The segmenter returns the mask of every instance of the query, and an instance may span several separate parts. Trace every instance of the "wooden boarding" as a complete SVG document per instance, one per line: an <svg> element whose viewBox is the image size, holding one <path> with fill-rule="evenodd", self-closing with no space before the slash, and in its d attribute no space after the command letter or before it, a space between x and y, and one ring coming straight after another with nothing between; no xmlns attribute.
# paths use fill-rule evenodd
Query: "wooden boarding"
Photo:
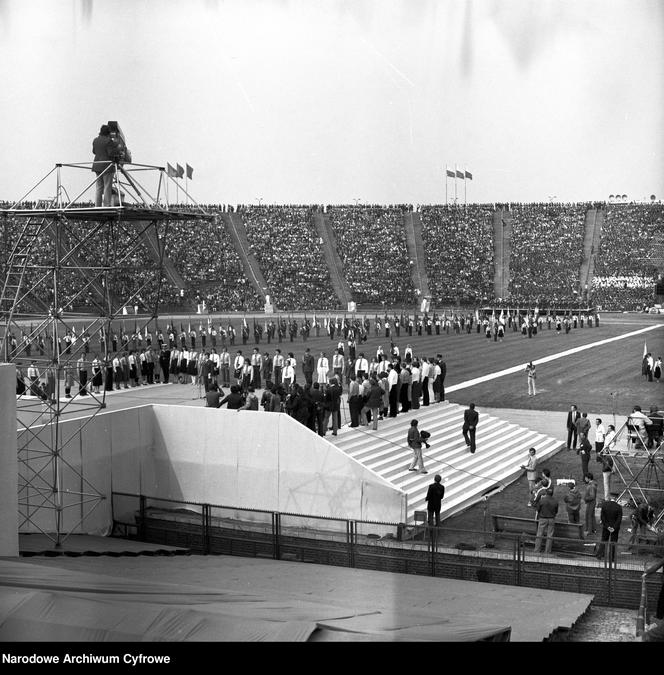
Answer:
<svg viewBox="0 0 664 675"><path fill-rule="evenodd" d="M512 516L500 515L496 514L491 516L493 523L493 530L497 533L505 533L525 535L534 539L537 533L538 521L534 519ZM585 541L582 523L571 523L558 521L555 522L554 537L563 539L568 541L561 541L554 539L553 546L558 547L573 546L575 542L571 540Z"/></svg>

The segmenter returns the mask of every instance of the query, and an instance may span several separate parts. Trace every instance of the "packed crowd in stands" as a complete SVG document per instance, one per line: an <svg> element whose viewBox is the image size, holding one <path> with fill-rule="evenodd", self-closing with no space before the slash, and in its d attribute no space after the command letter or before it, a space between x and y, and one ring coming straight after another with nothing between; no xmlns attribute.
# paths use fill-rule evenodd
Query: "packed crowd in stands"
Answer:
<svg viewBox="0 0 664 675"><path fill-rule="evenodd" d="M346 205L342 206L328 206L326 211L336 238L337 248L344 266L344 273L355 301L360 304L395 306L412 304L415 300L415 291L412 280L404 226L404 213L413 207L408 205L383 206L379 205Z"/></svg>
<svg viewBox="0 0 664 675"><path fill-rule="evenodd" d="M607 204L599 247L595 260L593 284L594 302L605 309L624 310L639 310L652 299L658 266L662 265L664 242L664 206L660 203L648 204Z"/></svg>
<svg viewBox="0 0 664 675"><path fill-rule="evenodd" d="M335 308L339 302L333 289L320 238L313 223L313 216L318 207L304 206L248 206L237 209L241 215L246 229L250 250L255 256L277 306L295 310L303 310L324 307Z"/></svg>
<svg viewBox="0 0 664 675"><path fill-rule="evenodd" d="M465 207L451 206L419 206L421 216L423 239L429 287L434 303L449 303L458 300L463 303L474 303L493 296L493 236L492 221L493 207L489 205L469 205Z"/></svg>
<svg viewBox="0 0 664 675"><path fill-rule="evenodd" d="M262 310L263 302L246 278L240 258L229 236L222 218L214 221L188 221L171 225L166 244L166 254L182 277L189 292L186 299L189 305L193 302L197 305L204 303L209 311L231 310L240 311ZM169 304L168 297L165 302Z"/></svg>
<svg viewBox="0 0 664 675"><path fill-rule="evenodd" d="M279 310L339 308L314 216L317 211L325 213L332 227L347 282L358 305L407 306L418 302L412 279L403 215L413 208L406 205L383 206L362 204L346 206L254 206L204 205L207 210L218 214L236 212L246 226L248 240ZM511 214L512 232L509 244L510 302L525 305L573 306L579 303L580 270L584 247L585 213L590 204L546 204L507 204ZM164 241L167 255L166 268L159 290L162 309L193 312L202 303L206 312L262 310L264 299L247 279L239 253L235 250L222 218L169 223ZM456 304L471 306L493 301L493 205L420 206L426 268L433 305ZM605 214L588 295L588 302L605 310L638 310L653 305L655 283L664 248L664 204L602 204ZM157 298L156 259L147 240L133 244L136 228L120 225L115 234L117 253L122 262L112 281L111 294L120 299L130 298L142 310L151 307ZM94 233L95 222L71 221L65 230L65 247L84 239L86 251L104 248L104 228ZM98 305L94 288L83 289L79 272L64 270L59 291L66 287L74 310ZM49 267L56 255L52 235L43 229L33 247L32 265ZM9 218L2 229L4 261L26 222ZM25 273L25 285L38 284L45 271L28 267ZM49 278L40 285L40 299L47 305L53 296ZM178 274L185 283L182 289L174 281Z"/></svg>
<svg viewBox="0 0 664 675"><path fill-rule="evenodd" d="M537 300L558 305L567 305L576 302L580 281L580 271L584 250L585 216L588 204L540 204L511 204L512 232L510 243L510 278L509 285L511 301L525 303Z"/></svg>

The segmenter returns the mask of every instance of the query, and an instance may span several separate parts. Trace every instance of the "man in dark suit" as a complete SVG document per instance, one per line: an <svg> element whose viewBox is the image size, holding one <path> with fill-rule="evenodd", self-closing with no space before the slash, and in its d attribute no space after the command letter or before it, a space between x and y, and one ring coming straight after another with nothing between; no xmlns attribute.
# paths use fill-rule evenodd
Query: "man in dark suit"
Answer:
<svg viewBox="0 0 664 675"><path fill-rule="evenodd" d="M436 528L440 525L440 518L441 502L444 497L445 489L441 482L441 475L435 475L433 484L429 485L425 501L427 502L428 522L429 526L434 526L434 519Z"/></svg>
<svg viewBox="0 0 664 675"><path fill-rule="evenodd" d="M303 360L302 368L305 379L306 386L311 387L313 380L313 373L315 369L315 362L314 358L311 354L309 348L307 348L304 355Z"/></svg>
<svg viewBox="0 0 664 675"><path fill-rule="evenodd" d="M606 542L617 543L623 515L623 509L617 502L618 493L612 492L609 498L602 503L600 514L600 521L602 528L601 543L596 554L598 558L603 559L605 554ZM615 545L609 545L611 560L615 560Z"/></svg>
<svg viewBox="0 0 664 675"><path fill-rule="evenodd" d="M571 405L567 418L567 428L568 432L566 450L576 449L577 445L577 429L576 422L580 419L581 415L578 410L576 405Z"/></svg>
<svg viewBox="0 0 664 675"><path fill-rule="evenodd" d="M476 448L475 439L476 429L479 418L477 411L475 409L475 403L470 403L468 409L464 411L464 423L462 428L462 432L467 446L469 446L471 453L474 453Z"/></svg>
<svg viewBox="0 0 664 675"><path fill-rule="evenodd" d="M169 348L162 349L159 356L159 362L162 372L162 383L169 383L170 376L169 373L170 362L171 356L171 352Z"/></svg>
<svg viewBox="0 0 664 675"><path fill-rule="evenodd" d="M324 431L328 429L328 424L332 419L332 435L336 436L339 425L340 410L341 388L336 377L332 377L324 393L324 406L325 410L324 421Z"/></svg>

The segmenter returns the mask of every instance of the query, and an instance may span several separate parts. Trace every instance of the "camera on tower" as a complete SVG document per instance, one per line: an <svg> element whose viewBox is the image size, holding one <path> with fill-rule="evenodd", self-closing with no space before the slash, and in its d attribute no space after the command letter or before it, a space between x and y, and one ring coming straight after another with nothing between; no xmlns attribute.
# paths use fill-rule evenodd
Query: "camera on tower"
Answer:
<svg viewBox="0 0 664 675"><path fill-rule="evenodd" d="M109 121L108 123L110 134L113 144L109 149L109 154L113 160L120 164L127 163L131 163L131 152L127 146L125 137L117 121Z"/></svg>

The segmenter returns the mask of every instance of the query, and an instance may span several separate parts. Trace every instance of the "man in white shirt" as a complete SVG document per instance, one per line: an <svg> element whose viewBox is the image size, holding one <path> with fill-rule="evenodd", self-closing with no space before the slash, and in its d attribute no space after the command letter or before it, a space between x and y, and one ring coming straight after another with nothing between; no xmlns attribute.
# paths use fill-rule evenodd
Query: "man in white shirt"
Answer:
<svg viewBox="0 0 664 675"><path fill-rule="evenodd" d="M275 354L273 358L273 382L275 387L281 386L282 382L282 372L284 365L284 358L282 354L281 355L281 350L277 348L275 351Z"/></svg>
<svg viewBox="0 0 664 675"><path fill-rule="evenodd" d="M627 421L636 427L638 435L634 440L634 446L638 445L645 448L648 439L647 426L652 425L652 421L645 415L643 413L640 406L636 405L633 410Z"/></svg>
<svg viewBox="0 0 664 675"><path fill-rule="evenodd" d="M257 389L261 389L261 379L262 357L258 348L254 347L251 359L251 363L253 374L251 384Z"/></svg>
<svg viewBox="0 0 664 675"><path fill-rule="evenodd" d="M398 389L399 375L391 363L388 367L389 402L390 408L389 417L397 417L398 401Z"/></svg>
<svg viewBox="0 0 664 675"><path fill-rule="evenodd" d="M412 363L411 372L411 408L415 409L419 409L420 405L420 398L422 394L421 381L421 372L419 366L419 362L416 358Z"/></svg>
<svg viewBox="0 0 664 675"><path fill-rule="evenodd" d="M342 387L342 382L345 365L345 358L343 354L343 350L336 349L333 357L333 361L332 365L333 369L333 373L337 378L340 387ZM325 383L327 383L327 374L326 376ZM321 353L323 357L326 355ZM321 381L319 377L319 384Z"/></svg>
<svg viewBox="0 0 664 675"><path fill-rule="evenodd" d="M442 384L441 379L442 371L440 365L436 362L433 366L431 373L431 377L433 381L434 402L441 402L441 390Z"/></svg>
<svg viewBox="0 0 664 675"><path fill-rule="evenodd" d="M236 353L233 364L234 373L233 374L235 380L238 385L242 386L242 372L244 365L245 360L240 349Z"/></svg>
<svg viewBox="0 0 664 675"><path fill-rule="evenodd" d="M604 446L605 438L605 429L602 423L601 418L596 418L595 437L595 442L594 440L595 447L596 457L599 461L599 456Z"/></svg>
<svg viewBox="0 0 664 675"><path fill-rule="evenodd" d="M286 392L290 392L294 381L295 375L295 370L292 358L285 359L285 365L283 371L283 385Z"/></svg>
<svg viewBox="0 0 664 675"><path fill-rule="evenodd" d="M29 385L30 394L34 396L38 396L39 372L33 360L29 366L27 370L27 376L29 381Z"/></svg>
<svg viewBox="0 0 664 675"><path fill-rule="evenodd" d="M132 386L134 387L138 386L138 366L135 354L132 349L127 357L129 366L130 376L129 376L132 381Z"/></svg>
<svg viewBox="0 0 664 675"><path fill-rule="evenodd" d="M219 364L220 374L222 382L222 386L228 388L230 387L230 355L228 352L226 347L222 347L222 351L219 355Z"/></svg>
<svg viewBox="0 0 664 675"><path fill-rule="evenodd" d="M358 358L355 363L355 373L358 378L358 381L362 382L365 374L368 374L368 370L369 368L367 359L364 357L364 353L360 353Z"/></svg>
<svg viewBox="0 0 664 675"><path fill-rule="evenodd" d="M122 380L122 369L119 357L118 357L117 352L112 361L115 387L116 391L120 389L120 384Z"/></svg>

